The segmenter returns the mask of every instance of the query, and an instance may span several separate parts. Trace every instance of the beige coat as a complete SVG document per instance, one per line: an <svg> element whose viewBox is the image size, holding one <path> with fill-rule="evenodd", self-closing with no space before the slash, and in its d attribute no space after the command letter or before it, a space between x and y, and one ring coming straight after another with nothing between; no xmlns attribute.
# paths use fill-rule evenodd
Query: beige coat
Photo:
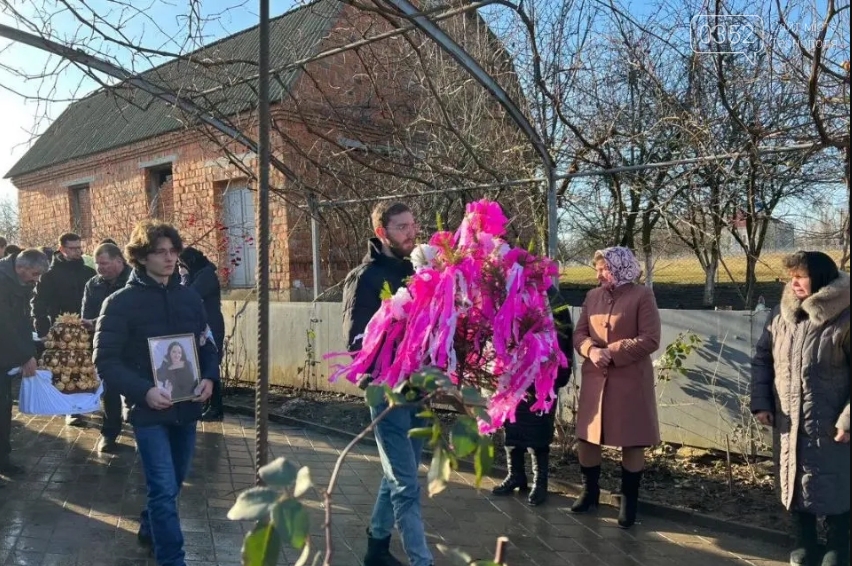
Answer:
<svg viewBox="0 0 852 566"><path fill-rule="evenodd" d="M654 371L650 355L659 348L661 329L660 319L653 290L630 282L611 291L602 287L589 291L573 336L574 345L579 354L584 358L577 419L577 434L580 439L593 444L622 447L652 446L660 443L660 437ZM598 368L588 358L591 347L609 348L613 360L607 368Z"/></svg>

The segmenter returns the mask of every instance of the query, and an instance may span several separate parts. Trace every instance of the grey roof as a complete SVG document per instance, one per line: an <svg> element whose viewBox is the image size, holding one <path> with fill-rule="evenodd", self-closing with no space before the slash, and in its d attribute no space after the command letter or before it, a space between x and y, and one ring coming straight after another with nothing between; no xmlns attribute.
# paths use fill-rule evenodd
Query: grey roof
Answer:
<svg viewBox="0 0 852 566"><path fill-rule="evenodd" d="M193 119L172 106L141 91L120 86L115 88L100 89L87 97L71 104L6 174L6 178L17 177L45 168L178 130L190 124ZM254 27L206 46L190 55L194 63L182 58L142 73L146 79L192 99L201 106L216 108L216 115L230 115L253 108L256 104L256 80L225 87L212 94L201 94L206 90L231 83L257 74L258 28ZM319 0L273 19L270 28L270 61L273 69L314 54L338 18L343 3L336 0ZM270 86L272 101L283 100L301 73L295 70L282 75L279 80L273 79Z"/></svg>

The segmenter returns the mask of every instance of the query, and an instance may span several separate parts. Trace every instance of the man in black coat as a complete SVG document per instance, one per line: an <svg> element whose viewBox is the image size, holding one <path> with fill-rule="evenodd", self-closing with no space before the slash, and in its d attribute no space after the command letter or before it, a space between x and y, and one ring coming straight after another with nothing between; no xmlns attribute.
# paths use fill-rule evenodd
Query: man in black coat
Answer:
<svg viewBox="0 0 852 566"><path fill-rule="evenodd" d="M107 298L97 321L94 343L94 360L99 375L106 380L107 386L116 390L127 399L130 405L129 420L132 426L148 489L147 505L141 514L138 539L141 544L152 546L157 565L185 566L184 541L178 514L177 501L182 485L188 474L195 447L196 429L203 403L207 401L219 376L218 357L215 345L206 339L207 321L202 301L195 292L181 285L176 268L179 254L183 246L179 233L170 224L147 219L135 227L125 254L133 269L127 285ZM173 402L169 390L156 384L148 339L190 334L198 354L200 384L195 388L199 396L194 400Z"/></svg>
<svg viewBox="0 0 852 566"><path fill-rule="evenodd" d="M412 566L430 566L434 562L426 540L421 510L418 468L422 455L423 441L407 436L410 430L424 426L424 422L418 417L419 409L399 409L392 412L376 427L375 434L385 476L382 481L368 532L368 548L363 566L402 566L401 562L390 553L390 540L395 525L399 530L408 559ZM362 336L369 321L381 306L383 289L395 293L414 272L409 257L414 249L419 228L409 207L401 203L381 203L373 210L372 219L375 237L369 241L367 254L362 265L351 271L344 282L343 299L344 316L343 329L349 351L361 349ZM388 407L386 403L370 409L373 420ZM369 383L369 376L364 376L362 387Z"/></svg>
<svg viewBox="0 0 852 566"><path fill-rule="evenodd" d="M0 259L0 475L15 475L23 470L10 462L11 446L10 442L12 409L13 403L10 370L20 367L23 378L34 375L37 369L36 350L32 335L29 304L33 293L33 286L48 268L49 264L47 257L37 250L29 249L15 255Z"/></svg>
<svg viewBox="0 0 852 566"><path fill-rule="evenodd" d="M201 251L188 246L180 255L180 265L187 273L181 277L183 284L197 292L204 304L210 329L218 349L220 365L222 360L224 351L225 327L221 304L221 289L216 267ZM202 421L223 421L223 408L222 387L217 383L209 403L202 416Z"/></svg>
<svg viewBox="0 0 852 566"><path fill-rule="evenodd" d="M83 295L87 282L98 273L84 264L83 257L82 239L77 234L65 233L59 238L59 250L55 253L49 270L43 276L36 287L32 301L33 326L39 337L45 337L58 316L65 313L80 314Z"/></svg>
<svg viewBox="0 0 852 566"><path fill-rule="evenodd" d="M98 274L87 282L84 291L81 310L84 324L93 330L103 304L108 297L126 285L132 270L126 263L122 252L114 243L103 243L94 251ZM116 440L122 429L122 412L121 397L117 390L104 382L103 405L104 417L101 430L101 437L98 444L98 451L102 453L113 453L118 447Z"/></svg>
<svg viewBox="0 0 852 566"><path fill-rule="evenodd" d="M82 258L83 252L81 236L73 233L66 233L59 238L59 250L54 253L50 268L42 277L36 286L31 303L32 309L33 327L40 338L46 337L52 325L61 314L80 314L82 300L86 283L97 274L95 270L85 265ZM66 419L66 424L79 427L83 422L80 415L68 415Z"/></svg>

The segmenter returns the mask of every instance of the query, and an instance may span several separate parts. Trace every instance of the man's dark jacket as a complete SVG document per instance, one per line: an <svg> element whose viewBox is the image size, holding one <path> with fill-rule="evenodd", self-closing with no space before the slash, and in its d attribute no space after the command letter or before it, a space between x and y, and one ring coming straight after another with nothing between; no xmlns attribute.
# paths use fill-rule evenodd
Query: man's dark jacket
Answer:
<svg viewBox="0 0 852 566"><path fill-rule="evenodd" d="M201 300L197 293L181 285L179 275L175 274L166 285L155 282L143 269L135 268L132 273L127 285L106 299L97 322L94 343L94 360L98 373L106 379L107 385L126 397L131 408L129 420L134 426L187 424L200 419L203 403L191 401L180 402L165 411L152 410L147 404L146 395L155 384L148 346L148 338L184 334L195 334L198 351L201 379L219 380L219 367L216 347L208 340L203 347L198 345L200 338L204 336L207 324L206 314Z"/></svg>
<svg viewBox="0 0 852 566"><path fill-rule="evenodd" d="M82 259L76 260L68 260L59 252L55 252L50 268L41 278L35 289L32 301L32 316L35 331L42 337L47 335L50 328L59 315L66 313L80 314L84 290L88 281L97 274L95 270L85 265Z"/></svg>
<svg viewBox="0 0 852 566"><path fill-rule="evenodd" d="M22 284L15 270L15 262L17 254L0 259L0 373L0 379L6 379L5 375L9 370L21 366L37 354L32 335L32 327L30 315L30 302L33 292L33 285Z"/></svg>
<svg viewBox="0 0 852 566"><path fill-rule="evenodd" d="M124 287L127 283L132 272L132 268L127 264L115 280L109 281L99 274L89 280L85 286L82 302L81 315L83 319L89 320L93 320L97 319L101 311L102 306L107 297Z"/></svg>
<svg viewBox="0 0 852 566"><path fill-rule="evenodd" d="M194 253L186 253L181 255L181 259L185 262L189 272L185 285L197 292L202 299L206 312L208 322L221 358L222 354L225 335L225 324L222 312L221 301L221 288L215 265L211 262L201 253L193 249Z"/></svg>
<svg viewBox="0 0 852 566"><path fill-rule="evenodd" d="M343 310L344 314L343 327L348 349L352 351L360 350L362 342L360 338L370 320L379 309L382 303L381 294L386 285L393 294L402 286L405 280L414 274L413 264L407 259L400 259L383 254L381 241L374 237L368 243L368 251L361 265L350 272L345 279L343 291Z"/></svg>

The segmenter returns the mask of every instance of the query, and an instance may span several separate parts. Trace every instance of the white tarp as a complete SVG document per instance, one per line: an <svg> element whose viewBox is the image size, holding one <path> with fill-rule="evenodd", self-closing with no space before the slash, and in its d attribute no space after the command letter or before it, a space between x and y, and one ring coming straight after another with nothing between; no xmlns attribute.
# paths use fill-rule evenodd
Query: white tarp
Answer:
<svg viewBox="0 0 852 566"><path fill-rule="evenodd" d="M63 393L56 389L52 383L52 371L38 369L35 376L22 378L18 408L21 413L35 415L64 415L92 413L101 410L100 401L103 391L103 382L95 393ZM8 373L14 375L20 372L20 367Z"/></svg>

